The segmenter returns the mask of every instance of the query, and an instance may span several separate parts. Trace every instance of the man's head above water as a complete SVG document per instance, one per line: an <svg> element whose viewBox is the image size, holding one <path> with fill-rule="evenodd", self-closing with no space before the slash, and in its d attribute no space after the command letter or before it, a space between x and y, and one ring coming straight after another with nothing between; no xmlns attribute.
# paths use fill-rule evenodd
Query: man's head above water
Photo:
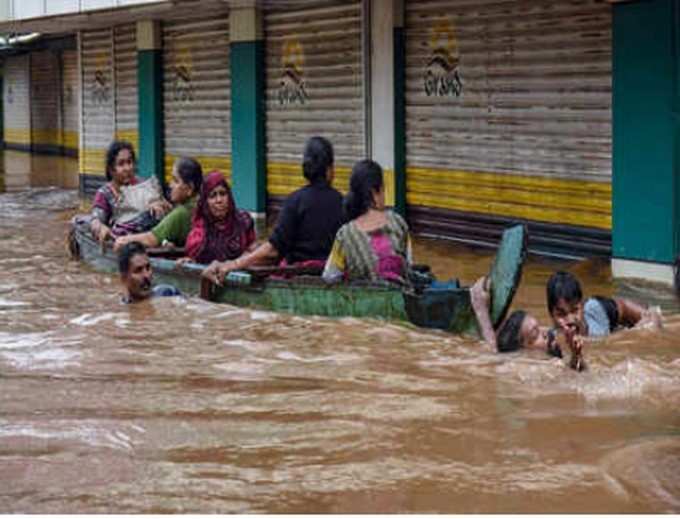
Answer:
<svg viewBox="0 0 680 519"><path fill-rule="evenodd" d="M118 263L120 276L125 292L125 301L132 302L143 300L151 297L152 281L153 276L150 262L145 247L141 244L137 242L132 242L125 245L120 251L118 257Z"/></svg>
<svg viewBox="0 0 680 519"><path fill-rule="evenodd" d="M561 351L555 340L555 334L548 328L539 325L538 321L533 315L521 310L517 310L510 315L499 329L497 336L497 348L498 352L505 353L517 351L521 349L544 351L551 355L561 357Z"/></svg>

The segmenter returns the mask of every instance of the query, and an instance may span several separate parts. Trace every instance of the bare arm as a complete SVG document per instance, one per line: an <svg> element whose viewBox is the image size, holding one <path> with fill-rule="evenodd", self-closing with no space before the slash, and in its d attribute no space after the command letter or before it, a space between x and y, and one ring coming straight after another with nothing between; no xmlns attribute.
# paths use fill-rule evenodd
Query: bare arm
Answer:
<svg viewBox="0 0 680 519"><path fill-rule="evenodd" d="M661 313L658 307L646 308L636 302L626 299L615 299L619 315L619 324L629 327L637 326L638 327L645 327L662 328L662 318Z"/></svg>
<svg viewBox="0 0 680 519"><path fill-rule="evenodd" d="M163 198L156 201L149 204L148 208L154 216L155 218L160 219L169 213L173 208L172 204Z"/></svg>
<svg viewBox="0 0 680 519"><path fill-rule="evenodd" d="M159 244L157 239L152 232L144 232L146 233L132 234L119 237L115 240L114 247L114 251L118 251L125 245L132 242L138 242L142 244L147 247L157 247Z"/></svg>
<svg viewBox="0 0 680 519"><path fill-rule="evenodd" d="M90 224L90 228L93 235L100 243L102 243L112 236L111 229L97 218L93 218Z"/></svg>
<svg viewBox="0 0 680 519"><path fill-rule="evenodd" d="M489 311L489 290L487 286L487 277L482 277L476 281L470 289L471 304L475 313L482 337L486 343L496 350L497 346L496 335L491 322Z"/></svg>
<svg viewBox="0 0 680 519"><path fill-rule="evenodd" d="M571 352L571 356L569 364L569 367L577 371L583 371L587 369L586 363L583 358L583 352L584 340L582 336L577 334L569 334L567 337L568 346Z"/></svg>
<svg viewBox="0 0 680 519"><path fill-rule="evenodd" d="M619 324L630 327L635 326L641 319L646 309L639 304L627 299L615 299L617 307L619 319Z"/></svg>
<svg viewBox="0 0 680 519"><path fill-rule="evenodd" d="M225 270L225 274L232 270L244 269L256 265L268 264L277 259L279 255L279 252L268 240L251 252L247 252L235 260L231 262L228 261L223 264L223 270Z"/></svg>
<svg viewBox="0 0 680 519"><path fill-rule="evenodd" d="M227 261L222 263L215 261L203 271L202 276L212 281L217 284L220 284L226 275L233 270L245 269L252 266L270 263L280 255L278 251L268 240L266 242L257 247L254 251L246 253L235 260Z"/></svg>

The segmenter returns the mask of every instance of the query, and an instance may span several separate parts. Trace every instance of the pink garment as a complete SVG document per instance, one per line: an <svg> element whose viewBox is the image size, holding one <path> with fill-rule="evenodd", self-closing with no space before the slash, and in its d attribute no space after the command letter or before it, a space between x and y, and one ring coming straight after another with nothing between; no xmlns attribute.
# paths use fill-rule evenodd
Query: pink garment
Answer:
<svg viewBox="0 0 680 519"><path fill-rule="evenodd" d="M199 200L193 215L192 228L187 238L185 248L187 256L200 263L209 263L214 260L221 261L238 258L255 239L254 223L248 213L236 208L232 193L221 172L213 171L204 179ZM229 211L225 219L221 221L215 220L208 207L208 198L212 190L222 184L227 190L229 201Z"/></svg>
<svg viewBox="0 0 680 519"><path fill-rule="evenodd" d="M289 264L284 257L279 263L279 267L295 267L313 269L318 269L320 273L323 269L325 264L325 260L316 260L314 259L297 262ZM274 274L269 276L270 279L289 279L295 276L291 273L280 273L278 274Z"/></svg>
<svg viewBox="0 0 680 519"><path fill-rule="evenodd" d="M377 257L376 271L379 277L388 281L398 282L402 280L405 267L403 258L395 254L390 240L388 236L381 232L370 235L370 243L373 250Z"/></svg>

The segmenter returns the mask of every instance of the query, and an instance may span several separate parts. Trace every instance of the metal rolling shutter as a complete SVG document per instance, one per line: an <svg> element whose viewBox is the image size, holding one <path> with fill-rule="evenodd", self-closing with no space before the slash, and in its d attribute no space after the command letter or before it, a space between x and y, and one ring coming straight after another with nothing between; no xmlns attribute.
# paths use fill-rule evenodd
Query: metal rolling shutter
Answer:
<svg viewBox="0 0 680 519"><path fill-rule="evenodd" d="M139 152L138 139L138 115L137 70L136 28L134 24L114 27L115 99L115 131L116 139L126 140L132 143L136 151Z"/></svg>
<svg viewBox="0 0 680 519"><path fill-rule="evenodd" d="M62 142L66 153L71 154L77 152L79 144L78 126L79 122L78 112L79 108L78 63L77 51L65 50L62 54L62 86L61 90L62 120Z"/></svg>
<svg viewBox="0 0 680 519"><path fill-rule="evenodd" d="M12 56L5 58L4 73L4 138L8 148L30 149L31 139L31 133L30 82L30 56L26 54L21 56Z"/></svg>
<svg viewBox="0 0 680 519"><path fill-rule="evenodd" d="M180 155L190 156L199 160L205 173L214 169L221 170L228 179L231 173L231 146L229 28L228 14L224 13L195 20L166 22L163 27L164 123L166 157L165 162L166 179L170 174L173 162Z"/></svg>
<svg viewBox="0 0 680 519"><path fill-rule="evenodd" d="M83 147L80 151L80 172L84 174L105 176L105 152L115 133L115 114L114 109L115 91L113 73L113 38L112 29L85 31L81 33L82 93L82 139Z"/></svg>
<svg viewBox="0 0 680 519"><path fill-rule="evenodd" d="M31 53L31 98L32 102L31 117L31 142L33 150L39 152L60 153L62 144L61 139L60 121L61 117L60 110L60 76L58 56L53 52L46 50Z"/></svg>
<svg viewBox="0 0 680 519"><path fill-rule="evenodd" d="M499 227L515 219L530 221L530 236L538 249L573 249L582 253L607 253L610 247L611 211L611 5L595 0L575 0L568 2L548 2L541 0L432 0L407 3L406 30L407 47L406 122L407 164L407 197L410 221L417 230L472 240L489 239L498 235Z"/></svg>
<svg viewBox="0 0 680 519"><path fill-rule="evenodd" d="M267 189L270 206L305 183L300 166L304 144L309 137L319 135L328 138L334 146L336 166L335 186L343 191L347 189L350 168L356 161L365 157L364 88L362 50L361 1L325 3L320 7L266 11L265 16L266 92Z"/></svg>

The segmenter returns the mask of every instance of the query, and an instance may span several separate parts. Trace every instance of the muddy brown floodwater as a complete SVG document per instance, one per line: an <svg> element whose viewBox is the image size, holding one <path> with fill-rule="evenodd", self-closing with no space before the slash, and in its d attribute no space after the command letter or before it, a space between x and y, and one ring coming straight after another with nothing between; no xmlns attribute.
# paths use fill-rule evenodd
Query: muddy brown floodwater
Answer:
<svg viewBox="0 0 680 519"><path fill-rule="evenodd" d="M117 279L66 259L63 236L76 199L74 191L37 188L0 195L0 512L48 513L279 512L680 512L680 320L677 301L671 292L648 285L613 285L608 266L593 261L574 264L530 259L514 306L529 308L547 321L543 285L555 267L576 271L589 293L625 294L665 308L665 328L661 331L637 330L621 333L588 348L589 372L579 374L544 356L496 355L472 340L375 320L308 318L242 309L191 299L164 298L133 306L120 305ZM440 276L458 275L465 283L486 271L492 254L446 243L419 240L415 251L418 261L431 263Z"/></svg>

